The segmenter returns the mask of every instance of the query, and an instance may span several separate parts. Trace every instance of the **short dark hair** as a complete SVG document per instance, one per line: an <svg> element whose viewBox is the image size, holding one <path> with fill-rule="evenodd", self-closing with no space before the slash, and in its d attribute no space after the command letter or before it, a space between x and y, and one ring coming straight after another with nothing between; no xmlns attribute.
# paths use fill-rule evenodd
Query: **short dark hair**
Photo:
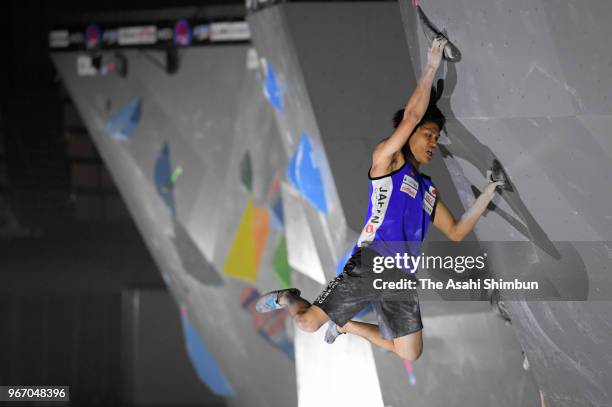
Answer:
<svg viewBox="0 0 612 407"><path fill-rule="evenodd" d="M446 120L445 117L439 109L436 104L442 95L444 87L444 83L443 79L438 79L436 86L432 86L430 96L429 105L425 113L422 118L416 126L413 132L426 122L433 122L439 126L440 132L443 128ZM403 119L404 113L404 109L400 109L393 115L393 122L394 128L397 128Z"/></svg>
<svg viewBox="0 0 612 407"><path fill-rule="evenodd" d="M440 131L443 129L446 120L445 117L439 109L435 104L430 104L428 108L422 118L419 122L415 127L414 132L419 127L427 122L433 122L439 127ZM392 120L394 128L397 128L403 119L404 115L405 109L399 109L394 115Z"/></svg>

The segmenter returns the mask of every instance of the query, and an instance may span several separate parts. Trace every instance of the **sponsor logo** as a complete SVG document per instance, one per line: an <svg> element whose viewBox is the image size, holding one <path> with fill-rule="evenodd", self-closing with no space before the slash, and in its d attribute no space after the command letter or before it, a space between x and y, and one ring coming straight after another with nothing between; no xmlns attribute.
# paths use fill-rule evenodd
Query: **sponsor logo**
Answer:
<svg viewBox="0 0 612 407"><path fill-rule="evenodd" d="M430 215L432 214L433 208L435 204L435 198L428 192L426 192L424 198L423 203L423 207L426 212Z"/></svg>
<svg viewBox="0 0 612 407"><path fill-rule="evenodd" d="M435 203L435 198L428 192L427 191L424 198L426 202L433 206Z"/></svg>
<svg viewBox="0 0 612 407"><path fill-rule="evenodd" d="M403 182L403 183L407 184L416 189L419 187L419 183L413 178L407 175L404 175Z"/></svg>
<svg viewBox="0 0 612 407"><path fill-rule="evenodd" d="M415 198L415 197L417 193L417 189L414 188L407 184L405 184L403 183L400 189L402 192L407 193L410 197Z"/></svg>
<svg viewBox="0 0 612 407"><path fill-rule="evenodd" d="M228 22L214 23L210 24L210 37L211 41L231 41L250 40L250 31L247 22L242 22Z"/></svg>
<svg viewBox="0 0 612 407"><path fill-rule="evenodd" d="M174 32L172 28L158 28L157 31L157 37L158 41L170 41L172 40L174 36Z"/></svg>
<svg viewBox="0 0 612 407"><path fill-rule="evenodd" d="M101 33L99 28L95 25L89 25L85 31L85 46L87 49L91 49L95 48L99 46L101 42Z"/></svg>
<svg viewBox="0 0 612 407"><path fill-rule="evenodd" d="M63 48L68 47L70 43L69 38L69 34L68 30L54 30L49 33L49 46L52 48Z"/></svg>
<svg viewBox="0 0 612 407"><path fill-rule="evenodd" d="M84 40L84 36L81 32L77 32L69 35L69 45L79 45L83 44Z"/></svg>
<svg viewBox="0 0 612 407"><path fill-rule="evenodd" d="M415 179L408 175L404 175L404 176L400 190L405 193L406 193L413 198L416 196L419 185L418 181L415 180Z"/></svg>
<svg viewBox="0 0 612 407"><path fill-rule="evenodd" d="M437 195L437 190L433 185L429 187L429 193L435 198Z"/></svg>
<svg viewBox="0 0 612 407"><path fill-rule="evenodd" d="M157 30L156 26L135 26L131 27L122 27L118 29L118 45L138 45L155 44L157 41Z"/></svg>
<svg viewBox="0 0 612 407"><path fill-rule="evenodd" d="M187 46L191 44L191 29L189 25L185 19L180 19L174 26L174 44L181 46Z"/></svg>
<svg viewBox="0 0 612 407"><path fill-rule="evenodd" d="M374 233L374 225L370 224L369 224L364 228L365 232L369 234Z"/></svg>
<svg viewBox="0 0 612 407"><path fill-rule="evenodd" d="M205 41L209 39L210 35L210 29L209 25L205 24L200 24L202 25L198 25L193 28L193 38L197 41Z"/></svg>
<svg viewBox="0 0 612 407"><path fill-rule="evenodd" d="M111 46L116 45L118 42L118 31L116 30L105 30L102 34L102 41L104 45Z"/></svg>
<svg viewBox="0 0 612 407"><path fill-rule="evenodd" d="M98 72L96 68L94 67L92 59L89 55L79 55L77 58L77 72L78 76L95 76Z"/></svg>
<svg viewBox="0 0 612 407"><path fill-rule="evenodd" d="M343 274L340 274L331 281L330 282L324 291L315 299L314 303L319 303L319 304L325 301L325 300L340 282L343 277L344 277Z"/></svg>

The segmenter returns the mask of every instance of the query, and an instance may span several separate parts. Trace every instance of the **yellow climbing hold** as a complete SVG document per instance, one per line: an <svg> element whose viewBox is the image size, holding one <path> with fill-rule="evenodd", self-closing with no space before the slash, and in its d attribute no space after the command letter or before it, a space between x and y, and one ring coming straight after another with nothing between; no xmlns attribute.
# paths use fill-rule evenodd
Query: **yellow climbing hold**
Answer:
<svg viewBox="0 0 612 407"><path fill-rule="evenodd" d="M250 197L243 213L231 248L226 259L224 267L224 273L228 275L248 281L255 281L257 273L257 267L255 253L255 245L253 237L253 219L254 211L253 202Z"/></svg>

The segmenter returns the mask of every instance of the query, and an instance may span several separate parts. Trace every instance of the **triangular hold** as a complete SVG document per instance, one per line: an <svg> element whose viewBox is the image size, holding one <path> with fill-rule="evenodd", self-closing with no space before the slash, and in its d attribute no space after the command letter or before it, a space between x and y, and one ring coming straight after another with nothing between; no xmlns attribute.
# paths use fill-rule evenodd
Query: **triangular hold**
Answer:
<svg viewBox="0 0 612 407"><path fill-rule="evenodd" d="M322 177L317 162L310 138L306 133L302 133L300 140L287 166L287 178L291 183L308 201L326 215L328 211L324 188L322 181Z"/></svg>
<svg viewBox="0 0 612 407"><path fill-rule="evenodd" d="M279 282L280 287L285 288L289 288L291 285L291 270L288 262L286 240L284 233L280 238L275 251L273 262L273 268L276 276Z"/></svg>
<svg viewBox="0 0 612 407"><path fill-rule="evenodd" d="M191 323L184 308L181 313L181 318L186 344L187 352L199 378L213 393L219 396L230 397L236 395L230 383L223 374L214 357L210 352L196 330Z"/></svg>
<svg viewBox="0 0 612 407"><path fill-rule="evenodd" d="M188 273L198 281L205 285L211 285L218 286L224 283L223 279L215 266L208 261L186 228L179 222L175 220L174 227L175 236L173 240L174 245L178 253L184 269Z"/></svg>
<svg viewBox="0 0 612 407"><path fill-rule="evenodd" d="M320 284L326 284L327 282L316 247L313 235L303 207L304 203L298 192L286 183L282 183L281 190L285 223L285 230L287 242L288 261L290 266L295 270L309 277Z"/></svg>
<svg viewBox="0 0 612 407"><path fill-rule="evenodd" d="M253 282L256 280L257 270L257 265L255 251L255 244L253 230L254 210L252 198L249 198L247 205L243 213L231 247L225 262L224 269L224 274L234 277Z"/></svg>
<svg viewBox="0 0 612 407"><path fill-rule="evenodd" d="M108 130L113 138L120 141L125 141L130 139L140 120L141 114L141 99L138 97L131 101L122 109L111 118L107 125Z"/></svg>
<svg viewBox="0 0 612 407"><path fill-rule="evenodd" d="M279 112L283 112L283 104L281 91L275 70L272 64L266 60L262 58L262 63L265 75L264 90L264 95L271 105Z"/></svg>

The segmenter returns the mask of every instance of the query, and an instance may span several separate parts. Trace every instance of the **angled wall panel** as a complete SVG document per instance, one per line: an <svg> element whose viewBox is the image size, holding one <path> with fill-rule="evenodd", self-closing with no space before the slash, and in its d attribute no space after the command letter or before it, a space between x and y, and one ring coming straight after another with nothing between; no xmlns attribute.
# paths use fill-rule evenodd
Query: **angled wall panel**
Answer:
<svg viewBox="0 0 612 407"><path fill-rule="evenodd" d="M612 65L596 43L610 34L609 20L612 10L609 2L594 0L579 4L540 0L487 2L449 1L423 2L421 8L438 29L444 29L464 55L459 63L443 63L439 77L445 78L445 90L439 105L448 118L444 148L447 152L444 162L465 208L474 201L473 186L481 188L484 173L495 158L500 161L512 183L514 191L505 191L494 199L495 208L477 225L476 234L481 241L530 241L521 257L525 260L517 268L525 277L547 279L555 292L567 299L587 299L600 294L609 297L609 276L601 278L601 268L611 264L605 249L612 236L612 211L606 203L612 198L609 188L600 188L607 174L612 173L612 158L609 147L609 132L603 129L611 117ZM602 347L597 333L601 323L600 316L611 311L609 303L581 302L510 302L508 306L517 334L545 399L552 405L607 405L612 397L604 384L611 381L609 366L612 355L612 346ZM424 26L411 2L400 0L399 5L415 72L423 67L428 46ZM509 251L491 252L493 274L499 276L509 273Z"/></svg>

